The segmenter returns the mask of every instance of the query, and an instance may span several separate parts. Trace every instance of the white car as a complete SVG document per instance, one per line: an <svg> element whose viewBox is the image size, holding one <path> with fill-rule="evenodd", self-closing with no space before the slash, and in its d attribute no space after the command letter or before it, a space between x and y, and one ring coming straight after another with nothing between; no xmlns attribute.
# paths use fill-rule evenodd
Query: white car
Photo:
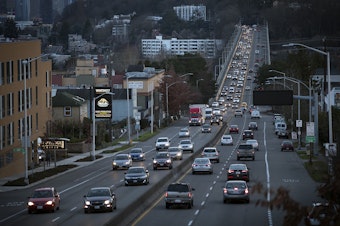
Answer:
<svg viewBox="0 0 340 226"><path fill-rule="evenodd" d="M183 140L181 140L178 146L180 146L178 147L184 151L190 151L192 154L194 150L194 144L191 140L187 139Z"/></svg>
<svg viewBox="0 0 340 226"><path fill-rule="evenodd" d="M252 144L253 148L257 151L259 151L259 145L257 140L255 139L248 139L246 142L246 144Z"/></svg>
<svg viewBox="0 0 340 226"><path fill-rule="evenodd" d="M180 129L180 130L178 134L179 137L190 137L190 132L188 128L184 128Z"/></svg>
<svg viewBox="0 0 340 226"><path fill-rule="evenodd" d="M233 101L233 103L239 103L240 102L239 98L234 98Z"/></svg>
<svg viewBox="0 0 340 226"><path fill-rule="evenodd" d="M168 149L170 145L170 139L167 137L159 137L156 142L156 151L164 149Z"/></svg>
<svg viewBox="0 0 340 226"><path fill-rule="evenodd" d="M222 147L224 145L233 145L233 139L231 135L223 135L221 138L221 143Z"/></svg>
<svg viewBox="0 0 340 226"><path fill-rule="evenodd" d="M218 107L219 105L219 103L218 102L214 102L210 105L213 107Z"/></svg>
<svg viewBox="0 0 340 226"><path fill-rule="evenodd" d="M257 110L253 110L251 113L251 119L255 118L260 119L261 117L260 112Z"/></svg>

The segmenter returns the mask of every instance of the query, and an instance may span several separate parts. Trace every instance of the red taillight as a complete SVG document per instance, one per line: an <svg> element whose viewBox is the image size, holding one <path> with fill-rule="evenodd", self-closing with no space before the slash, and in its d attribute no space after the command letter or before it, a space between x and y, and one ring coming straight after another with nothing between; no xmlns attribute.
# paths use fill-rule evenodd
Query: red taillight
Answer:
<svg viewBox="0 0 340 226"><path fill-rule="evenodd" d="M228 170L228 173L234 173L234 170Z"/></svg>
<svg viewBox="0 0 340 226"><path fill-rule="evenodd" d="M247 173L247 170L242 170L242 173Z"/></svg>
<svg viewBox="0 0 340 226"><path fill-rule="evenodd" d="M225 188L223 188L223 193L227 193L227 189Z"/></svg>
<svg viewBox="0 0 340 226"><path fill-rule="evenodd" d="M168 197L168 192L166 192L165 195L165 197Z"/></svg>
<svg viewBox="0 0 340 226"><path fill-rule="evenodd" d="M191 192L189 192L188 195L189 198L193 197L192 196Z"/></svg>

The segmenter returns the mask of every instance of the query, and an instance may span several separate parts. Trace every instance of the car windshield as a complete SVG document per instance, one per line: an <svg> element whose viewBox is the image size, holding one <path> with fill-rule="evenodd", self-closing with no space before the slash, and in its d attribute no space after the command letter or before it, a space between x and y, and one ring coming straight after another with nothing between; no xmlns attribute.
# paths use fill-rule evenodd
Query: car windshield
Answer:
<svg viewBox="0 0 340 226"><path fill-rule="evenodd" d="M139 149L133 149L133 151L132 149L130 153L141 153L143 151Z"/></svg>
<svg viewBox="0 0 340 226"><path fill-rule="evenodd" d="M159 159L164 158L168 158L168 154L166 153L161 153L157 154L156 158Z"/></svg>
<svg viewBox="0 0 340 226"><path fill-rule="evenodd" d="M158 142L167 142L167 139L163 138L165 139L161 138L163 139L158 139Z"/></svg>
<svg viewBox="0 0 340 226"><path fill-rule="evenodd" d="M188 130L186 129L182 129L179 131L184 132L188 132Z"/></svg>
<svg viewBox="0 0 340 226"><path fill-rule="evenodd" d="M207 159L195 159L194 164L208 164L209 162L209 160Z"/></svg>
<svg viewBox="0 0 340 226"><path fill-rule="evenodd" d="M246 170L246 166L241 164L234 164L236 165L231 165L230 168L232 170Z"/></svg>
<svg viewBox="0 0 340 226"><path fill-rule="evenodd" d="M187 185L179 184L171 184L169 185L167 190L170 191L184 192L188 192L189 190L188 186Z"/></svg>
<svg viewBox="0 0 340 226"><path fill-rule="evenodd" d="M241 189L245 189L246 187L247 186L243 183L234 182L230 182L226 184L226 188L229 189L236 188Z"/></svg>
<svg viewBox="0 0 340 226"><path fill-rule="evenodd" d="M87 197L91 197L104 196L110 196L110 193L108 189L93 189L88 192Z"/></svg>
<svg viewBox="0 0 340 226"><path fill-rule="evenodd" d="M179 143L181 144L190 144L191 142L187 140L184 140Z"/></svg>
<svg viewBox="0 0 340 226"><path fill-rule="evenodd" d="M144 169L142 168L130 168L127 172L127 174L131 174L144 173Z"/></svg>
<svg viewBox="0 0 340 226"><path fill-rule="evenodd" d="M205 149L204 152L209 153L215 153L216 150L214 149Z"/></svg>
<svg viewBox="0 0 340 226"><path fill-rule="evenodd" d="M168 152L178 152L179 151L178 148L169 148Z"/></svg>
<svg viewBox="0 0 340 226"><path fill-rule="evenodd" d="M115 160L127 160L128 158L128 156L124 155L119 155L115 157Z"/></svg>
<svg viewBox="0 0 340 226"><path fill-rule="evenodd" d="M53 194L51 190L37 190L36 192L35 190L32 196L32 198L42 198L53 197Z"/></svg>

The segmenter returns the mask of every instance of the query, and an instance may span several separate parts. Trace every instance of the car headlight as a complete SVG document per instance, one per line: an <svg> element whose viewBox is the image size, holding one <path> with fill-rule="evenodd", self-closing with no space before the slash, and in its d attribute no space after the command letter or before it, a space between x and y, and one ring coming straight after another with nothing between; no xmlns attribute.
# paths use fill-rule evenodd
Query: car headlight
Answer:
<svg viewBox="0 0 340 226"><path fill-rule="evenodd" d="M181 156L181 153L178 153L175 155L180 156Z"/></svg>
<svg viewBox="0 0 340 226"><path fill-rule="evenodd" d="M34 206L34 203L30 201L28 202L28 206Z"/></svg>
<svg viewBox="0 0 340 226"><path fill-rule="evenodd" d="M114 162L111 164L115 165L118 163Z"/></svg>
<svg viewBox="0 0 340 226"><path fill-rule="evenodd" d="M165 162L170 163L171 163L171 160L169 159Z"/></svg>
<svg viewBox="0 0 340 226"><path fill-rule="evenodd" d="M53 203L53 201L49 200L51 201L47 201L46 204L47 205L52 205Z"/></svg>
<svg viewBox="0 0 340 226"><path fill-rule="evenodd" d="M91 205L91 202L87 200L85 201L85 205Z"/></svg>
<svg viewBox="0 0 340 226"><path fill-rule="evenodd" d="M155 160L153 160L153 163L156 164L158 162Z"/></svg>
<svg viewBox="0 0 340 226"><path fill-rule="evenodd" d="M105 200L104 203L106 205L110 204L110 200Z"/></svg>

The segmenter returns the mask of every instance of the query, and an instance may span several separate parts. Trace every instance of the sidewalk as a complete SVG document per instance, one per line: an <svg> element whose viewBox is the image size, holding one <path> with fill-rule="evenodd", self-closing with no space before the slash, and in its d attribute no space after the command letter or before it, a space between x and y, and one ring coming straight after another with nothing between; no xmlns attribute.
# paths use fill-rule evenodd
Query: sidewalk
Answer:
<svg viewBox="0 0 340 226"><path fill-rule="evenodd" d="M58 174L58 176L61 174L69 172L72 170L80 169L78 168L82 167L87 166L94 163L94 162L98 161L103 158L96 159L95 161L84 161L78 162L76 161L87 157L91 155L91 153L87 152L79 154L75 154L72 156L59 161L57 161L56 165L58 166L63 165L74 164L78 165L78 166L61 173ZM3 192L16 190L28 188L50 179L54 176L46 178L42 180L25 186L3 186L6 182L14 180L24 176L24 174L12 177L0 178L0 193ZM104 151L109 150L120 147L127 143L127 141L124 142L124 141L116 145L112 146L111 146L98 150L94 151L96 155L101 155L99 154L110 156L112 156L112 154L102 154ZM50 165L44 167L43 165L38 167L33 170L36 174L36 172L41 172L48 169L56 167L55 166L55 162L51 161ZM134 134L130 137L133 139L137 138L137 134ZM29 175L32 174L32 170L29 170L28 173ZM163 130L169 127L164 127L166 128L160 129ZM139 136L144 133L140 132ZM172 123L175 124L176 122Z"/></svg>

